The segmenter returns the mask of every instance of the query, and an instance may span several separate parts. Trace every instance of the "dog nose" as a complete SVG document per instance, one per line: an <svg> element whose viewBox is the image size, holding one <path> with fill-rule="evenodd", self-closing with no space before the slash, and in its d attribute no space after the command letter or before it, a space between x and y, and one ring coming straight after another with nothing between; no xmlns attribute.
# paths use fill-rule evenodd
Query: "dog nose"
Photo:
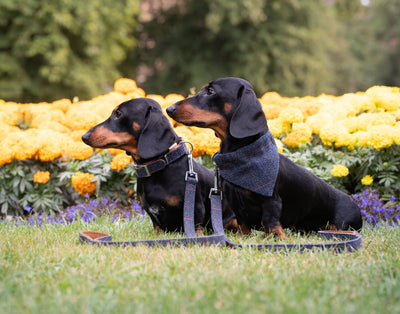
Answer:
<svg viewBox="0 0 400 314"><path fill-rule="evenodd" d="M85 133L82 137L82 141L87 144L90 138L91 133L89 132Z"/></svg>
<svg viewBox="0 0 400 314"><path fill-rule="evenodd" d="M171 117L173 116L176 110L176 107L173 105L169 107L166 109L167 114Z"/></svg>

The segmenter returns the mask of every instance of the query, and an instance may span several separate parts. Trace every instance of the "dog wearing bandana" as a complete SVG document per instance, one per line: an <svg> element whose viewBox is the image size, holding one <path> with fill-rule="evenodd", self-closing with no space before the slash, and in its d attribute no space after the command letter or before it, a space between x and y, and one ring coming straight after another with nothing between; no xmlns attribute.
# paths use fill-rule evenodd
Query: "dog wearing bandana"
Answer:
<svg viewBox="0 0 400 314"><path fill-rule="evenodd" d="M249 233L251 229L263 229L267 235L272 233L281 238L285 237L282 228L290 228L303 231L316 231L326 229L339 230L362 229L361 211L350 196L331 186L304 168L296 164L278 152L273 136L268 128L266 119L261 106L249 82L239 78L228 77L217 79L209 83L196 95L176 103L167 109L167 113L175 120L186 125L213 129L217 137L221 139L220 151L216 155L214 159L219 169L223 190L223 206L229 206L235 211L242 233Z"/></svg>

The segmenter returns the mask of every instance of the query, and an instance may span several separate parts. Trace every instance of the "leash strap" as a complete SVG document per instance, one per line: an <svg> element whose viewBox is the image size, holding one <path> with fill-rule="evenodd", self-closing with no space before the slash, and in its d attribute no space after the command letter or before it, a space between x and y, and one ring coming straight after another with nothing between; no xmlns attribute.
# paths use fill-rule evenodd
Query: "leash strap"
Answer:
<svg viewBox="0 0 400 314"><path fill-rule="evenodd" d="M196 186L198 181L198 177L196 172L194 172L193 167L193 161L191 151L189 151L188 158L189 169L186 173L185 179L186 183L185 193L184 200L184 230L188 238L192 238L196 237L194 218L195 198Z"/></svg>

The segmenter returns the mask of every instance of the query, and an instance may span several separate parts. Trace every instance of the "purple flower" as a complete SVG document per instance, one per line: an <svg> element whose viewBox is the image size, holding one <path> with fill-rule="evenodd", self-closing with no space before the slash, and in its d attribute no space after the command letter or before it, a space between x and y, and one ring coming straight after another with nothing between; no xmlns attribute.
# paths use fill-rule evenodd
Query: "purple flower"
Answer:
<svg viewBox="0 0 400 314"><path fill-rule="evenodd" d="M105 205L110 201L107 199L103 199L103 202L102 200L103 205Z"/></svg>
<svg viewBox="0 0 400 314"><path fill-rule="evenodd" d="M28 212L29 212L33 209L28 205L24 207L24 210Z"/></svg>
<svg viewBox="0 0 400 314"><path fill-rule="evenodd" d="M136 202L132 201L133 209L134 207L135 211L139 212L140 214L141 206Z"/></svg>
<svg viewBox="0 0 400 314"><path fill-rule="evenodd" d="M389 200L389 201L393 202L397 199L396 198L395 196L391 196Z"/></svg>
<svg viewBox="0 0 400 314"><path fill-rule="evenodd" d="M90 202L90 206L95 207L93 206L98 206L99 204L97 201L93 200Z"/></svg>
<svg viewBox="0 0 400 314"><path fill-rule="evenodd" d="M124 215L125 218L128 218L132 215L128 212L126 212Z"/></svg>

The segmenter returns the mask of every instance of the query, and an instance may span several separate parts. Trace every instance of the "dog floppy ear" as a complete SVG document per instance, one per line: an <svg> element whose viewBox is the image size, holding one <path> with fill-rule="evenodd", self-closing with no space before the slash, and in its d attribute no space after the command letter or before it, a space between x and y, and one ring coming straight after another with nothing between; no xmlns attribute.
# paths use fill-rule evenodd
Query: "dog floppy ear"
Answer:
<svg viewBox="0 0 400 314"><path fill-rule="evenodd" d="M144 128L143 128L138 140L138 152L139 156L143 159L150 159L161 155L167 152L169 148L173 143L177 137L174 132L167 118L163 114L161 110L152 106L150 106L147 111L146 116L146 122Z"/></svg>
<svg viewBox="0 0 400 314"><path fill-rule="evenodd" d="M263 111L261 105L254 92L251 86L242 85L239 90L238 95L238 104L234 110L230 123L230 134L235 138L243 138L253 136L267 130L267 122Z"/></svg>

